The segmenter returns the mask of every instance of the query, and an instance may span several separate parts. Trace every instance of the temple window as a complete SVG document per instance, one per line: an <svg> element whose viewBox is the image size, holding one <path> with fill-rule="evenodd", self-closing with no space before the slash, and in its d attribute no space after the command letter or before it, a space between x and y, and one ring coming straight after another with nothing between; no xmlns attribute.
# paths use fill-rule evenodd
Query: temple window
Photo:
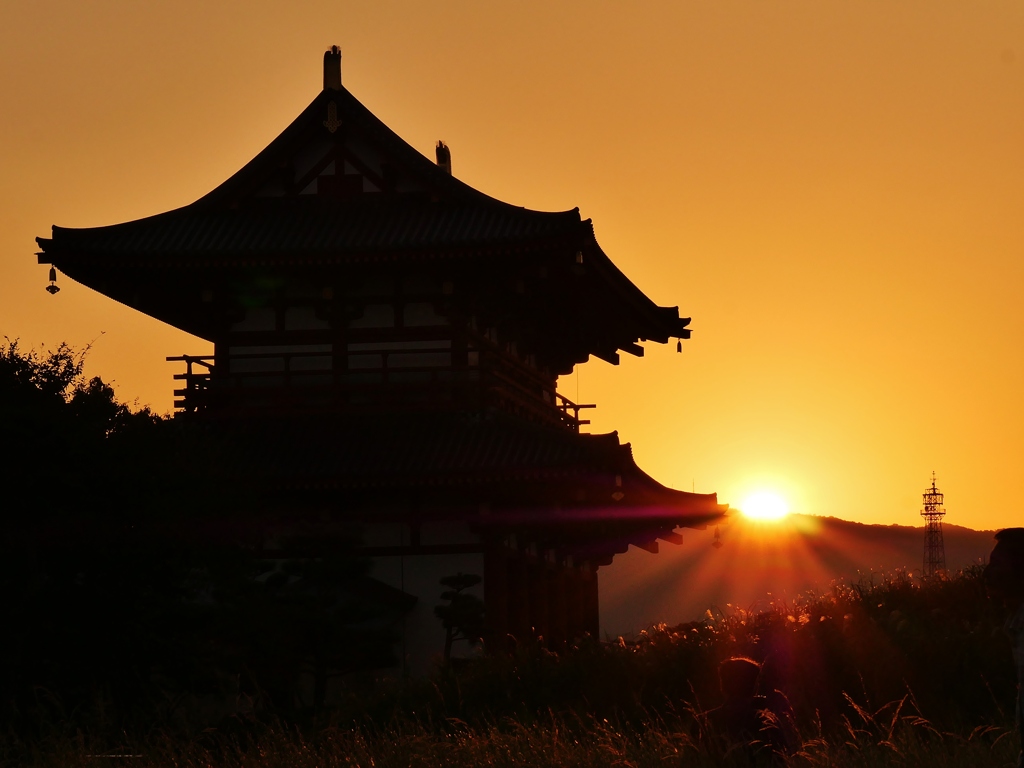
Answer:
<svg viewBox="0 0 1024 768"><path fill-rule="evenodd" d="M403 313L403 324L408 327L427 326L437 326L448 325L448 320L443 316L437 313L432 303L426 302L414 302L405 305Z"/></svg>
<svg viewBox="0 0 1024 768"><path fill-rule="evenodd" d="M383 368L383 356L379 354L363 354L359 355L348 355L348 365L349 369L378 369Z"/></svg>
<svg viewBox="0 0 1024 768"><path fill-rule="evenodd" d="M389 368L411 368L434 367L450 367L452 363L452 357L450 352L444 353L432 353L420 352L418 353L390 353L387 357L387 364Z"/></svg>
<svg viewBox="0 0 1024 768"><path fill-rule="evenodd" d="M233 357L230 358L229 369L232 374L241 373L251 373L280 372L285 370L285 357Z"/></svg>
<svg viewBox="0 0 1024 768"><path fill-rule="evenodd" d="M390 304L368 304L360 317L353 319L350 323L350 328L381 328L394 327L395 323L395 313L394 306Z"/></svg>
<svg viewBox="0 0 1024 768"><path fill-rule="evenodd" d="M328 330L331 324L317 317L315 308L311 306L292 306L285 309L284 327L286 331L297 330Z"/></svg>
<svg viewBox="0 0 1024 768"><path fill-rule="evenodd" d="M235 374L282 372L286 370L297 372L329 370L333 369L332 344L301 344L299 345L255 345L233 346L228 348L229 372Z"/></svg>
<svg viewBox="0 0 1024 768"><path fill-rule="evenodd" d="M271 307L262 307L258 308L250 308L246 310L243 319L233 324L231 330L237 332L251 332L272 331L276 330L277 320L277 314L275 309Z"/></svg>

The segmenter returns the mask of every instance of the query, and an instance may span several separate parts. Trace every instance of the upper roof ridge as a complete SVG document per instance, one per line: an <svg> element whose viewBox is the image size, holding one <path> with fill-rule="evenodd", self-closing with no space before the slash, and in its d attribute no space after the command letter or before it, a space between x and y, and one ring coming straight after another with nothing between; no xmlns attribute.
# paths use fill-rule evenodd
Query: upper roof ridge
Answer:
<svg viewBox="0 0 1024 768"><path fill-rule="evenodd" d="M563 211L539 211L507 202L486 194L452 175L416 149L386 125L341 84L340 75L335 87L325 87L295 119L264 149L229 178L190 205L200 208L223 208L238 205L257 194L260 184L293 167L297 157L329 151L331 147L342 153L361 151L371 156L377 166L363 170L378 172L377 182L404 184L406 189L438 201L456 201L465 204L502 207L530 213L563 215L573 213L579 218L578 207ZM352 165L357 167L361 158L352 158ZM389 172L398 176L391 179L382 178Z"/></svg>

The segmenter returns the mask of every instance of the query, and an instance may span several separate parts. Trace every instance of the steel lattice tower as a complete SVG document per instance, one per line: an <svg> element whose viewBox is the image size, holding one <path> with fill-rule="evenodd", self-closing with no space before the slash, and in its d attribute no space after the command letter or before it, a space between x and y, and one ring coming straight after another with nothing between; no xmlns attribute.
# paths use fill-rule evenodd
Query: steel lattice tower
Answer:
<svg viewBox="0 0 1024 768"><path fill-rule="evenodd" d="M945 572L945 554L941 520L946 515L943 507L944 495L936 488L935 475L933 471L932 486L924 491L923 498L924 508L921 513L925 520L924 565L923 570L924 576L928 577Z"/></svg>

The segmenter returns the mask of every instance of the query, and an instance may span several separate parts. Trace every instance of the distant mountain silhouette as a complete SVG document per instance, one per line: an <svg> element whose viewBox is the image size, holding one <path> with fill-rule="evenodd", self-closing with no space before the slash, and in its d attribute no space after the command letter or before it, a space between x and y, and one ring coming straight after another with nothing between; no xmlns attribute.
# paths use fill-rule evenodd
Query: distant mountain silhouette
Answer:
<svg viewBox="0 0 1024 768"><path fill-rule="evenodd" d="M792 515L776 524L753 521L736 512L720 528L722 547L712 548L714 530L685 532L683 545L676 546L662 542L657 556L635 548L615 558L614 564L600 570L601 614L602 633L613 636L633 634L657 622L676 624L701 618L709 608L728 611L727 603L744 609L766 605L772 599L790 600L808 590L826 591L833 580L849 582L899 568L921 573L924 534L923 527L869 525L827 517ZM985 560L994 545L994 531L978 531L955 525L943 524L947 567L953 571Z"/></svg>

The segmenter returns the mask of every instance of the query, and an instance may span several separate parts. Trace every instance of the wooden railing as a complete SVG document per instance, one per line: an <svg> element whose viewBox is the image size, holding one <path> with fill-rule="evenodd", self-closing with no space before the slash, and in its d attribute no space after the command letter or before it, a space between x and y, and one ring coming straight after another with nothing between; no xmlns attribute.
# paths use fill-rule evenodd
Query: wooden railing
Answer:
<svg viewBox="0 0 1024 768"><path fill-rule="evenodd" d="M184 382L184 386L174 390L176 411L186 414L200 413L212 407L225 406L230 409L257 410L268 407L344 409L363 406L396 410L409 410L434 405L452 407L492 404L534 420L559 423L575 432L591 421L579 418L582 410L597 407L592 404L577 404L543 384L543 379L525 381L495 364L452 366L349 369L341 371L330 369L293 370L292 361L298 358L324 357L330 353L319 350L308 352L275 352L232 355L231 361L282 359L282 370L233 372L215 369L213 356L168 356L166 361L186 363L186 372L174 374L174 380Z"/></svg>
<svg viewBox="0 0 1024 768"><path fill-rule="evenodd" d="M184 387L174 390L174 404L176 411L193 414L207 408L209 404L209 394L211 387L213 372L213 356L198 356L183 355L165 358L170 362L186 362L186 372L174 374L173 378L177 381L185 381ZM198 372L193 366L200 366L206 369Z"/></svg>
<svg viewBox="0 0 1024 768"><path fill-rule="evenodd" d="M589 420L579 419L579 412L584 409L595 408L594 404L578 405L555 391L544 390L552 398L552 402L546 402L536 391L526 387L495 369L486 370L485 376L493 381L489 388L493 397L505 401L506 406L511 405L513 409L527 415L546 421L556 420L577 432L580 426L590 424Z"/></svg>
<svg viewBox="0 0 1024 768"><path fill-rule="evenodd" d="M592 409L597 407L596 404L577 404L571 401L559 393L555 392L555 396L556 400L555 405L564 415L578 426L583 425L588 425L591 423L589 419L583 420L579 419L579 411L585 409ZM568 414L571 410L572 415Z"/></svg>

